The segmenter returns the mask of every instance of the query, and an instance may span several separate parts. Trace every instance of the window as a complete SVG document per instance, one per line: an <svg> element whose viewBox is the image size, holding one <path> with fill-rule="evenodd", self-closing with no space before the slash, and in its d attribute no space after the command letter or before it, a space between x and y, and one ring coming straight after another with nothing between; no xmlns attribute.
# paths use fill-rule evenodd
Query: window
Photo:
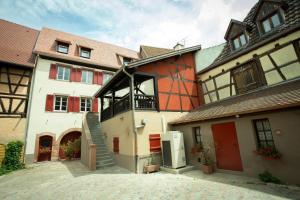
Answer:
<svg viewBox="0 0 300 200"><path fill-rule="evenodd" d="M254 120L254 124L257 138L258 146L260 148L270 147L274 147L274 142L271 129L270 124L268 119L260 119L258 120Z"/></svg>
<svg viewBox="0 0 300 200"><path fill-rule="evenodd" d="M80 98L80 111L87 112L91 111L91 109L92 99L90 98Z"/></svg>
<svg viewBox="0 0 300 200"><path fill-rule="evenodd" d="M262 19L261 25L262 23L263 32L266 33L270 32L271 30L277 27L282 24L282 20L278 12L270 16L263 20Z"/></svg>
<svg viewBox="0 0 300 200"><path fill-rule="evenodd" d="M81 81L82 83L86 83L91 84L93 83L93 73L94 72L90 71L83 70L82 72Z"/></svg>
<svg viewBox="0 0 300 200"><path fill-rule="evenodd" d="M69 46L69 44L60 42L57 42L57 52L62 53L68 54Z"/></svg>
<svg viewBox="0 0 300 200"><path fill-rule="evenodd" d="M68 97L64 96L55 96L55 103L54 110L57 111L67 111L68 99Z"/></svg>
<svg viewBox="0 0 300 200"><path fill-rule="evenodd" d="M233 44L234 50L238 49L245 45L247 42L247 40L245 34L242 34L233 39Z"/></svg>
<svg viewBox="0 0 300 200"><path fill-rule="evenodd" d="M123 64L126 65L132 61L132 59L127 57L123 57Z"/></svg>
<svg viewBox="0 0 300 200"><path fill-rule="evenodd" d="M90 58L91 54L91 49L81 47L80 50L80 57L86 58Z"/></svg>
<svg viewBox="0 0 300 200"><path fill-rule="evenodd" d="M112 74L107 73L103 73L103 78L104 76L103 80L104 84L109 81L112 76Z"/></svg>
<svg viewBox="0 0 300 200"><path fill-rule="evenodd" d="M232 71L235 83L237 93L239 94L244 93L250 90L258 88L258 87L263 85L263 84L259 75L258 66L257 66L255 61L251 61L237 68Z"/></svg>
<svg viewBox="0 0 300 200"><path fill-rule="evenodd" d="M195 141L196 144L201 144L201 131L200 127L194 127L193 129Z"/></svg>
<svg viewBox="0 0 300 200"><path fill-rule="evenodd" d="M62 80L69 81L70 77L70 68L66 67L58 66L57 71L57 80Z"/></svg>

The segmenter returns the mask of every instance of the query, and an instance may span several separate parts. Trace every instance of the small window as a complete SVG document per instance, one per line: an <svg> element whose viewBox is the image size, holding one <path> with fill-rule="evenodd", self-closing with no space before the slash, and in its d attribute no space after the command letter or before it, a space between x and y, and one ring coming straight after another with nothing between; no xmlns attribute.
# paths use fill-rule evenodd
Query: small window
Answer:
<svg viewBox="0 0 300 200"><path fill-rule="evenodd" d="M240 48L245 45L246 45L247 41L245 34L242 34L233 39L233 44L234 50L236 50Z"/></svg>
<svg viewBox="0 0 300 200"><path fill-rule="evenodd" d="M260 119L258 120L254 120L254 124L257 138L258 146L258 148L273 147L275 146L273 138L270 124L268 119Z"/></svg>
<svg viewBox="0 0 300 200"><path fill-rule="evenodd" d="M88 112L92 110L91 109L92 99L90 98L80 98L80 111L84 112Z"/></svg>
<svg viewBox="0 0 300 200"><path fill-rule="evenodd" d="M90 71L83 70L82 72L81 81L82 83L86 83L91 84L93 83L93 73L94 72Z"/></svg>
<svg viewBox="0 0 300 200"><path fill-rule="evenodd" d="M279 13L276 13L272 15L271 16L266 18L267 19L262 20L261 25L262 23L263 32L266 33L270 32L273 29L281 25L282 23L281 17L280 17Z"/></svg>
<svg viewBox="0 0 300 200"><path fill-rule="evenodd" d="M68 99L68 97L64 96L55 96L55 103L54 110L57 111L67 111Z"/></svg>
<svg viewBox="0 0 300 200"><path fill-rule="evenodd" d="M127 57L123 57L123 64L126 65L132 61L132 59Z"/></svg>
<svg viewBox="0 0 300 200"><path fill-rule="evenodd" d="M70 68L66 67L58 66L57 71L57 80L61 80L68 81L70 80Z"/></svg>
<svg viewBox="0 0 300 200"><path fill-rule="evenodd" d="M103 80L104 84L110 80L112 76L112 74L107 73L103 73Z"/></svg>
<svg viewBox="0 0 300 200"><path fill-rule="evenodd" d="M196 144L201 144L202 140L201 139L201 131L200 127L194 127L193 129L195 141Z"/></svg>
<svg viewBox="0 0 300 200"><path fill-rule="evenodd" d="M61 42L57 42L57 52L62 53L68 54L69 46L69 44Z"/></svg>
<svg viewBox="0 0 300 200"><path fill-rule="evenodd" d="M80 56L84 58L90 58L91 54L91 49L81 47L80 50Z"/></svg>

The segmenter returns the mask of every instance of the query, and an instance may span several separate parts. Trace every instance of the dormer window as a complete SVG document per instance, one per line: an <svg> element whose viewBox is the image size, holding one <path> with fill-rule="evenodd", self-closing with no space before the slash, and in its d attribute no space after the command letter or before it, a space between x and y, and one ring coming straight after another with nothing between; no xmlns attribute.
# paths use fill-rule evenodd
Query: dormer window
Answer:
<svg viewBox="0 0 300 200"><path fill-rule="evenodd" d="M263 31L263 33L267 33L271 31L275 28L279 26L283 23L283 19L282 21L280 14L278 12L274 14L266 18L267 19L262 20L261 24Z"/></svg>
<svg viewBox="0 0 300 200"><path fill-rule="evenodd" d="M82 47L80 49L80 57L87 58L89 59L91 55L91 49Z"/></svg>
<svg viewBox="0 0 300 200"><path fill-rule="evenodd" d="M233 39L232 42L233 40L233 45L232 43L234 50L236 50L247 44L247 40L245 34L243 33Z"/></svg>
<svg viewBox="0 0 300 200"><path fill-rule="evenodd" d="M61 53L68 54L69 46L69 44L68 43L58 42L57 43L57 52Z"/></svg>
<svg viewBox="0 0 300 200"><path fill-rule="evenodd" d="M123 57L123 64L126 65L130 63L131 61L132 63L132 59L127 57Z"/></svg>

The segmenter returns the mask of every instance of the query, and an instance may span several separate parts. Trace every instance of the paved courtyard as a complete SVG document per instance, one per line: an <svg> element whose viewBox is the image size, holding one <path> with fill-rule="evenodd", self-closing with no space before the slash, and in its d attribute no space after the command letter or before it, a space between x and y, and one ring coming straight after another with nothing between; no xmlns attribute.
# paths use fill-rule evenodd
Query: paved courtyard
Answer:
<svg viewBox="0 0 300 200"><path fill-rule="evenodd" d="M91 172L86 169L79 161L73 161L71 162L49 162L31 165L27 169L14 172L10 174L0 177L0 200L9 199L15 200L20 199L82 199L86 200L91 199L101 199L105 200L114 199L171 199L193 199L197 200L204 199L252 199L300 199L300 189L296 187L292 188L261 183L258 179L220 173L215 173L212 175L205 175L201 172L197 170L191 171L181 175L174 175L161 172L150 174L134 174L125 169L116 166Z"/></svg>

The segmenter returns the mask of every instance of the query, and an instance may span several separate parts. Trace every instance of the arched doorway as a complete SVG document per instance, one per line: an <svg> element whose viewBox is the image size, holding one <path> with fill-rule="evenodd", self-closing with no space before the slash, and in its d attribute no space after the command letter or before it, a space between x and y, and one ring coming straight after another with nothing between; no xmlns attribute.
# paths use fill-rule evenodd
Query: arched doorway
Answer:
<svg viewBox="0 0 300 200"><path fill-rule="evenodd" d="M37 162L45 161L49 161L51 160L52 146L53 141L53 137L48 135L44 135L44 136L39 137L38 156Z"/></svg>
<svg viewBox="0 0 300 200"><path fill-rule="evenodd" d="M67 145L69 141L74 142L76 140L80 139L81 135L81 132L79 131L72 131L63 136L60 141L59 146L60 144L59 151L59 158L62 159L66 159L66 158L63 147ZM80 145L78 146L77 144L77 148L74 149L73 158L80 158L81 152Z"/></svg>

